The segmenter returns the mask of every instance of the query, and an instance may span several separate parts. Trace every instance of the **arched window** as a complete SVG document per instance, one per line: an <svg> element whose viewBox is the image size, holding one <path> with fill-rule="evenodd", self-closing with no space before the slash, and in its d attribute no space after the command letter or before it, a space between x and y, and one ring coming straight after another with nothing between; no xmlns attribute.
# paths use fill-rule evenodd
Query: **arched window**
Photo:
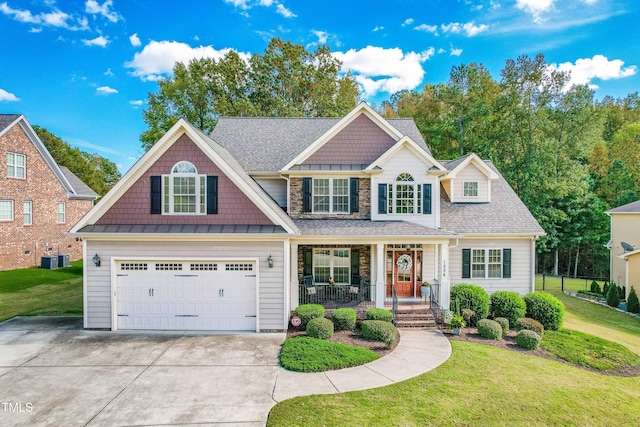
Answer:
<svg viewBox="0 0 640 427"><path fill-rule="evenodd" d="M191 163L187 161L180 161L173 166L169 175L163 175L163 214L191 214L202 215L206 214L206 175L199 175L195 166Z"/></svg>
<svg viewBox="0 0 640 427"><path fill-rule="evenodd" d="M414 179L410 173L401 173L396 178L395 183L388 185L388 214L418 214L422 212L422 186L415 183Z"/></svg>

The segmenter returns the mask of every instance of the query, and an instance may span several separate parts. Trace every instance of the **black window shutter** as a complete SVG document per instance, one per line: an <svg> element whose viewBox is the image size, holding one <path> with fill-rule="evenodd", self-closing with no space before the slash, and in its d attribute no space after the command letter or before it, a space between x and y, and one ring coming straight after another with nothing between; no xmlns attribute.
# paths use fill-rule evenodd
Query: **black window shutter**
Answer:
<svg viewBox="0 0 640 427"><path fill-rule="evenodd" d="M471 276L471 249L462 249L462 278L470 278Z"/></svg>
<svg viewBox="0 0 640 427"><path fill-rule="evenodd" d="M350 212L353 213L359 212L359 178L350 178Z"/></svg>
<svg viewBox="0 0 640 427"><path fill-rule="evenodd" d="M304 276L308 276L313 275L312 266L312 252L311 248L304 248L303 251L303 274Z"/></svg>
<svg viewBox="0 0 640 427"><path fill-rule="evenodd" d="M218 214L218 176L207 176L207 204L207 214Z"/></svg>
<svg viewBox="0 0 640 427"><path fill-rule="evenodd" d="M511 278L511 249L509 248L507 249L503 249L503 278Z"/></svg>
<svg viewBox="0 0 640 427"><path fill-rule="evenodd" d="M151 214L161 214L162 200L162 176L150 176L150 208Z"/></svg>
<svg viewBox="0 0 640 427"><path fill-rule="evenodd" d="M432 185L430 184L423 184L423 213L426 214L431 214L432 212Z"/></svg>
<svg viewBox="0 0 640 427"><path fill-rule="evenodd" d="M387 184L378 184L378 213L381 214L386 214L387 212Z"/></svg>
<svg viewBox="0 0 640 427"><path fill-rule="evenodd" d="M359 260L360 262L359 255L359 249L352 249L351 252L351 270L352 284L353 282L353 278L358 278L360 277L359 268L360 267Z"/></svg>
<svg viewBox="0 0 640 427"><path fill-rule="evenodd" d="M306 176L303 180L303 212L312 212L312 178Z"/></svg>

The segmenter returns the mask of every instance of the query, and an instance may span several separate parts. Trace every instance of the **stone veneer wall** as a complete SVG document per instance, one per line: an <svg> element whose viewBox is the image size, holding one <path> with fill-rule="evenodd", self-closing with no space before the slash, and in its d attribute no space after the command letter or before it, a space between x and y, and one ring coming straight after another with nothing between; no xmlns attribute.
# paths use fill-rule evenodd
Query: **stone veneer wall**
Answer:
<svg viewBox="0 0 640 427"><path fill-rule="evenodd" d="M312 249L317 248L340 248L359 249L359 273L362 280L368 283L371 283L371 266L370 262L371 258L371 249L370 245L347 245L333 244L331 245L302 245L298 246L298 270L299 282L303 283L302 279L303 275L304 261L304 250L308 248Z"/></svg>
<svg viewBox="0 0 640 427"><path fill-rule="evenodd" d="M367 178L359 178L359 212L351 214L319 213L303 212L303 178L295 177L290 178L290 198L289 215L295 219L371 219L371 180Z"/></svg>

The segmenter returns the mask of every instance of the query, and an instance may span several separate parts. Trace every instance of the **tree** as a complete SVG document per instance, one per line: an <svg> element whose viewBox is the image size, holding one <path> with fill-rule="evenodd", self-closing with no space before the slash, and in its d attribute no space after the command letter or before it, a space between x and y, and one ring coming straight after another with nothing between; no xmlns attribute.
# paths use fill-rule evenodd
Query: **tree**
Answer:
<svg viewBox="0 0 640 427"><path fill-rule="evenodd" d="M218 60L211 58L194 59L187 64L176 63L173 70L173 76L160 80L158 92L148 96L148 109L143 112L143 117L149 128L140 137L144 148L148 150L179 118L184 118L206 133L211 133L220 116L341 117L355 107L359 94L356 82L351 73L341 74L341 63L331 55L329 47L320 45L314 52L307 51L304 46L274 38L269 43L263 54L254 54L247 62L232 50Z"/></svg>

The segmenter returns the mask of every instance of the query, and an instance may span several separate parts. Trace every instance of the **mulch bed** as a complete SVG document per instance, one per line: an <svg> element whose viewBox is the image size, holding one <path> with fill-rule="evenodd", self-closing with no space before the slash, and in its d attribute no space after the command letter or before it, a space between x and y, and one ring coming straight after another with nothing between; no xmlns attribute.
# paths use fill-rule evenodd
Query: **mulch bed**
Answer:
<svg viewBox="0 0 640 427"><path fill-rule="evenodd" d="M528 355L540 357L556 361L590 371L607 375L626 377L633 377L640 376L640 367L622 367L608 371L601 371L568 362L553 355L541 348L537 350L528 350L520 347L515 343L516 331L511 330L503 336L503 340L493 340L481 337L476 328L465 328L462 334L458 336L454 335L450 329L441 329L441 331L450 341L465 341L480 344L488 345L522 353Z"/></svg>
<svg viewBox="0 0 640 427"><path fill-rule="evenodd" d="M336 342L340 342L349 345L363 347L375 352L382 357L394 350L398 344L400 339L400 333L398 332L397 337L391 348L392 349L387 349L384 343L377 341L370 341L363 339L358 328L354 331L335 331L332 337L327 341ZM292 338L306 335L305 331L290 325L287 334L287 338Z"/></svg>

